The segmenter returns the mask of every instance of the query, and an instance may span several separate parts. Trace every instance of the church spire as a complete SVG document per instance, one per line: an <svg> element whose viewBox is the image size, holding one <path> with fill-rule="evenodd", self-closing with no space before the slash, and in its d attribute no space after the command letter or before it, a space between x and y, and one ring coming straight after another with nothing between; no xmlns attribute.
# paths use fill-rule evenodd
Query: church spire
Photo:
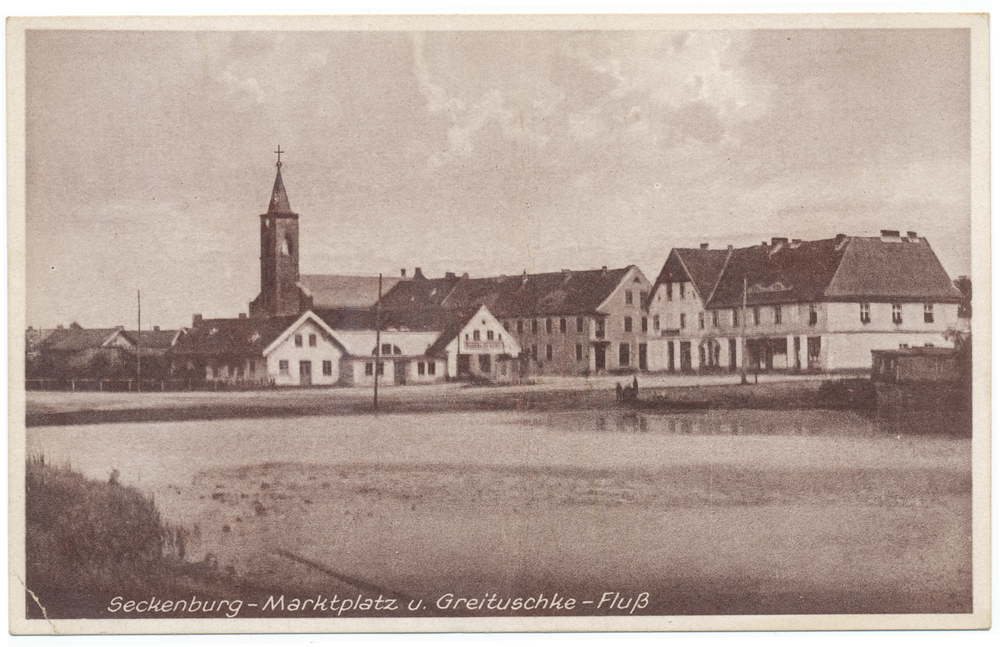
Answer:
<svg viewBox="0 0 1000 647"><path fill-rule="evenodd" d="M277 172L267 213L275 215L293 215L283 183L280 169L282 165L280 159L280 155L285 152L281 150L279 144L277 152L278 156L277 166Z"/></svg>

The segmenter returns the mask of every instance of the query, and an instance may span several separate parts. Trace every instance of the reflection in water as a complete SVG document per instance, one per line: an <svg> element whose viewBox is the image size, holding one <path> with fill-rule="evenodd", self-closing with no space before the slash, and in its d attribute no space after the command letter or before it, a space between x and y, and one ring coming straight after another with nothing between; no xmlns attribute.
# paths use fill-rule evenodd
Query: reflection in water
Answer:
<svg viewBox="0 0 1000 647"><path fill-rule="evenodd" d="M523 419L518 422L571 431L612 431L620 433L643 433L685 435L772 435L866 437L910 435L944 435L956 437L971 437L971 413L958 411L895 411L891 414L862 411L822 410L709 410L694 412L653 414L622 410L600 412L586 411L552 413L536 418Z"/></svg>

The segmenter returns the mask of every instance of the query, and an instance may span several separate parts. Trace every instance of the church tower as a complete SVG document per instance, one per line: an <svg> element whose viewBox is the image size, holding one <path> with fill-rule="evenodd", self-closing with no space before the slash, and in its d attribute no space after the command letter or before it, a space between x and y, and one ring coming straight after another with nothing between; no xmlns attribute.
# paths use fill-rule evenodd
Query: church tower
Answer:
<svg viewBox="0 0 1000 647"><path fill-rule="evenodd" d="M261 317L299 314L300 307L299 270L299 238L298 215L292 212L282 180L280 155L284 152L278 146L277 172L267 213L260 215L260 255L261 285L260 294L250 305L250 317Z"/></svg>

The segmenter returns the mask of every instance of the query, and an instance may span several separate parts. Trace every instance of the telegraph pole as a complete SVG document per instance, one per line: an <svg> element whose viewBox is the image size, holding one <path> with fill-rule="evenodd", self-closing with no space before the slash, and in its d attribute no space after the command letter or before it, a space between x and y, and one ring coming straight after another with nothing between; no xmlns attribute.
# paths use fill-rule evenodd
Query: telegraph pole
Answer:
<svg viewBox="0 0 1000 647"><path fill-rule="evenodd" d="M376 304L376 343L375 354L374 377L374 397L373 406L375 411L378 411L378 392L380 361L380 314L382 291L382 275L380 272L378 287L378 300Z"/></svg>
<svg viewBox="0 0 1000 647"><path fill-rule="evenodd" d="M137 373L137 392L141 392L141 294L139 290L137 290L137 333L136 337Z"/></svg>
<svg viewBox="0 0 1000 647"><path fill-rule="evenodd" d="M746 325L747 309L747 277L744 275L744 280L742 304L741 325L742 332L741 367L741 384L748 384L746 372L747 352Z"/></svg>

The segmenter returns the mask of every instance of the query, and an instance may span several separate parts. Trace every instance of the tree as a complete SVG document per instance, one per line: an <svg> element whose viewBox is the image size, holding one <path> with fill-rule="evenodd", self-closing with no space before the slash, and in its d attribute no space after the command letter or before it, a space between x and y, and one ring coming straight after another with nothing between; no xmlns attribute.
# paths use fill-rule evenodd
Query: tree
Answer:
<svg viewBox="0 0 1000 647"><path fill-rule="evenodd" d="M953 281L954 285L962 294L963 299L959 306L958 317L969 319L972 315L972 286L970 277L963 275Z"/></svg>

